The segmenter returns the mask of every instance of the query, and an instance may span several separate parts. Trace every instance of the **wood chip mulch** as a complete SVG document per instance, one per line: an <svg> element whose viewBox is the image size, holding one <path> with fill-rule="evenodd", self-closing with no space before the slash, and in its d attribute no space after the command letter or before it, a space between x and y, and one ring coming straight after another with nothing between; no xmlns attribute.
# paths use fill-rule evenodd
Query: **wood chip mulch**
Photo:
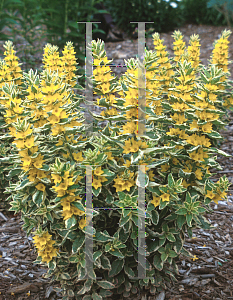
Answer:
<svg viewBox="0 0 233 300"><path fill-rule="evenodd" d="M196 260L189 259L181 256L178 264L179 270L178 283L170 283L165 291L153 297L144 295L141 299L148 300L162 300L166 299L173 300L207 299L212 300L223 299L233 299L233 194L233 169L232 162L233 158L222 157L218 156L218 160L223 167L223 171L216 171L217 175L212 176L214 181L225 174L232 184L229 189L228 202L219 201L219 205L213 204L210 205L214 212L212 214L208 213L205 216L215 228L211 230L194 229L193 240L186 237L185 248L191 253L196 256ZM32 237L27 237L25 232L21 228L23 224L20 218L20 214L15 215L3 208L0 208L0 300L11 300L15 299L20 300L26 299L37 300L43 299L56 300L62 299L61 294L52 290L55 287L59 287L59 283L50 284L48 279L43 278L43 274L46 273L46 268L33 264L37 257L35 249L32 242ZM202 63L206 64L208 59L213 48L212 44L225 27L187 25L179 29L184 35L187 42L190 35L194 33L199 34L201 41L201 57ZM114 58L114 63L124 65L124 58L134 57L137 52L137 40L132 41L126 38L124 41L115 43L106 43L106 49L108 58ZM220 131L224 138L221 149L229 154L233 155L233 114L231 111L230 116L230 122L225 131ZM160 35L164 39L169 51L172 49L172 42L171 33ZM233 35L230 38L230 59L233 59ZM153 49L152 40L148 39L147 45L149 49ZM115 67L119 74L124 71L123 67ZM233 70L231 65L231 74Z"/></svg>

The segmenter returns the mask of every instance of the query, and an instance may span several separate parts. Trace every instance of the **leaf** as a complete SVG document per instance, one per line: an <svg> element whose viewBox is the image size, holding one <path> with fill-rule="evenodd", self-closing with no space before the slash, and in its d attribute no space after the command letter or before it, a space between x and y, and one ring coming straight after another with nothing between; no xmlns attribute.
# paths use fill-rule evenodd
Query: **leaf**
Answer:
<svg viewBox="0 0 233 300"><path fill-rule="evenodd" d="M153 264L157 270L161 271L163 268L163 261L161 260L161 256L158 254L156 254L153 259Z"/></svg>
<svg viewBox="0 0 233 300"><path fill-rule="evenodd" d="M100 281L96 280L98 281L96 282L98 285L104 289L112 289L116 286L110 282L105 280Z"/></svg>
<svg viewBox="0 0 233 300"><path fill-rule="evenodd" d="M122 258L123 260L124 256L120 250L114 249L115 250L110 250L109 252L110 254L115 256L119 258Z"/></svg>
<svg viewBox="0 0 233 300"><path fill-rule="evenodd" d="M101 262L101 265L103 269L111 270L111 264L109 260L106 256L102 255L100 258Z"/></svg>
<svg viewBox="0 0 233 300"><path fill-rule="evenodd" d="M175 237L172 233L168 232L166 238L167 236L167 239L171 242L175 242L176 241Z"/></svg>
<svg viewBox="0 0 233 300"><path fill-rule="evenodd" d="M168 186L169 188L173 188L175 184L174 178L173 177L171 173L169 173L168 177L167 181L168 179Z"/></svg>
<svg viewBox="0 0 233 300"><path fill-rule="evenodd" d="M43 198L43 192L38 190L37 189L36 193L33 194L32 199L35 204L39 207L42 202Z"/></svg>
<svg viewBox="0 0 233 300"><path fill-rule="evenodd" d="M85 209L81 202L78 201L74 202L76 201L72 202L73 203L71 204L80 210L84 212L85 212Z"/></svg>
<svg viewBox="0 0 233 300"><path fill-rule="evenodd" d="M66 220L65 221L65 226L68 230L69 229L71 228L77 224L77 220L74 215L72 217Z"/></svg>
<svg viewBox="0 0 233 300"><path fill-rule="evenodd" d="M176 214L181 215L186 215L187 213L187 209L183 207L182 207L175 211Z"/></svg>
<svg viewBox="0 0 233 300"><path fill-rule="evenodd" d="M169 258L170 257L172 258L177 257L177 253L173 250L170 250L169 254Z"/></svg>
<svg viewBox="0 0 233 300"><path fill-rule="evenodd" d="M152 210L151 214L152 212L152 223L155 225L157 225L159 221L159 215L157 211L156 210Z"/></svg>
<svg viewBox="0 0 233 300"><path fill-rule="evenodd" d="M161 254L161 260L164 262L167 260L168 256L169 255L165 252Z"/></svg>
<svg viewBox="0 0 233 300"><path fill-rule="evenodd" d="M130 277L135 277L135 273L134 272L129 266L125 265L124 268L125 273Z"/></svg>
<svg viewBox="0 0 233 300"><path fill-rule="evenodd" d="M129 216L124 217L126 218L122 217L121 217L119 225L121 227L125 225L125 224L129 222L130 218L130 214Z"/></svg>
<svg viewBox="0 0 233 300"><path fill-rule="evenodd" d="M83 233L80 237L76 238L74 242L73 243L72 248L72 252L75 253L81 248L84 243L85 239L85 235Z"/></svg>
<svg viewBox="0 0 233 300"><path fill-rule="evenodd" d="M100 242L104 242L111 241L115 238L110 237L109 235L105 234L102 232L98 231L93 238L93 240L99 241Z"/></svg>
<svg viewBox="0 0 233 300"><path fill-rule="evenodd" d="M159 239L156 240L152 242L148 242L147 251L151 253L157 251L160 247L159 243Z"/></svg>
<svg viewBox="0 0 233 300"><path fill-rule="evenodd" d="M22 169L20 168L15 168L12 170L10 170L9 174L7 176L8 178L12 178L12 177L16 176L22 172Z"/></svg>
<svg viewBox="0 0 233 300"><path fill-rule="evenodd" d="M93 253L93 260L95 261L101 256L103 252L100 250L99 250Z"/></svg>
<svg viewBox="0 0 233 300"><path fill-rule="evenodd" d="M97 189L96 190L93 186L92 188L92 192L95 197L99 197L97 196L99 195L101 191L101 187L100 187Z"/></svg>
<svg viewBox="0 0 233 300"><path fill-rule="evenodd" d="M180 229L181 229L183 225L186 221L186 219L184 215L178 215L177 218L177 224L179 228Z"/></svg>
<svg viewBox="0 0 233 300"><path fill-rule="evenodd" d="M228 154L223 151L219 149L215 148L213 148L213 147L209 149L209 151L214 152L223 156L227 157L231 157L233 155Z"/></svg>
<svg viewBox="0 0 233 300"><path fill-rule="evenodd" d="M218 139L222 139L223 137L217 132L212 130L210 133L206 133L206 135L207 135L211 138Z"/></svg>
<svg viewBox="0 0 233 300"><path fill-rule="evenodd" d="M190 213L186 215L187 226L188 225L190 227L192 227L192 213L191 215Z"/></svg>
<svg viewBox="0 0 233 300"><path fill-rule="evenodd" d="M111 277L115 276L120 273L123 268L124 264L124 259L120 260L121 259L117 259L113 261L110 272L109 273L109 277Z"/></svg>
<svg viewBox="0 0 233 300"><path fill-rule="evenodd" d="M93 300L102 300L103 299L102 296L98 295L95 291L93 294L92 292L92 296Z"/></svg>

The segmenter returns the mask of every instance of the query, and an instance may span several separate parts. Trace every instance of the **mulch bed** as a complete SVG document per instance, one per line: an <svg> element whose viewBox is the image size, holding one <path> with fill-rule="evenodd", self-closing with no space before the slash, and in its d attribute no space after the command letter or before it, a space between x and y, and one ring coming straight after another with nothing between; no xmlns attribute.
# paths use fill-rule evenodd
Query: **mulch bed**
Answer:
<svg viewBox="0 0 233 300"><path fill-rule="evenodd" d="M210 230L195 229L193 240L186 237L185 248L198 259L194 260L181 256L178 264L180 276L177 276L178 282L176 283L171 282L165 291L159 295L146 297L143 299L154 300L160 300L167 299L171 300L206 299L233 299L233 197L231 194L233 187L229 187L228 202L219 201L218 205L211 203L213 214L207 213L205 216L215 228ZM42 299L57 300L62 298L58 292L54 292L53 288L60 285L57 283L50 284L48 279L43 278L43 274L46 273L46 269L41 266L33 264L37 256L31 237L27 237L25 232L21 228L23 223L20 218L20 214L15 215L3 208L0 211L0 300L9 300L16 299L20 300L27 299L39 300ZM179 29L184 35L187 42L191 34L195 33L200 35L201 40L201 59L203 64L207 63L213 48L212 44L225 27L187 25ZM120 74L126 70L124 67L116 67L124 64L124 58L136 57L137 51L137 40L131 40L126 37L124 41L115 43L106 43L105 46L108 58L114 58L114 62L116 66L112 69L116 74ZM229 125L220 133L225 137L221 149L229 154L233 155L233 114L231 111ZM217 174L212 176L214 181L225 174L233 185L233 176L232 157L228 158L218 156L218 160L223 167L223 171L216 171ZM171 51L173 40L170 33L160 35L164 39L169 51ZM230 38L230 59L232 59L233 53L233 35ZM148 49L153 49L152 38L147 39ZM233 67L230 66L231 73L233 74Z"/></svg>

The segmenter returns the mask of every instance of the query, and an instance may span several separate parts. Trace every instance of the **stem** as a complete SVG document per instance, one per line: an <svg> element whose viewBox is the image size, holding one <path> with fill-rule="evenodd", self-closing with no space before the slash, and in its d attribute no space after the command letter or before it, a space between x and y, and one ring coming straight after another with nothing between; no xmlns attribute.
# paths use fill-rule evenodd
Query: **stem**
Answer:
<svg viewBox="0 0 233 300"><path fill-rule="evenodd" d="M67 37L66 36L67 27L68 19L68 4L69 0L66 0L65 3L65 12L64 27L64 33L62 34L64 34L63 38Z"/></svg>

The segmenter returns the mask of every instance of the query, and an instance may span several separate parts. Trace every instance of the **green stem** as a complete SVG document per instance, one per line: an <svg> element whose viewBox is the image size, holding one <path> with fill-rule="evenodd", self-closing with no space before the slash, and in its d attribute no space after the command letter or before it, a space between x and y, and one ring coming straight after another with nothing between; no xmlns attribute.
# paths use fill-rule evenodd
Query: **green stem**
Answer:
<svg viewBox="0 0 233 300"><path fill-rule="evenodd" d="M64 27L64 34L63 32L64 36L63 38L67 37L66 36L67 27L68 21L68 6L69 0L66 0L65 3L65 12Z"/></svg>

